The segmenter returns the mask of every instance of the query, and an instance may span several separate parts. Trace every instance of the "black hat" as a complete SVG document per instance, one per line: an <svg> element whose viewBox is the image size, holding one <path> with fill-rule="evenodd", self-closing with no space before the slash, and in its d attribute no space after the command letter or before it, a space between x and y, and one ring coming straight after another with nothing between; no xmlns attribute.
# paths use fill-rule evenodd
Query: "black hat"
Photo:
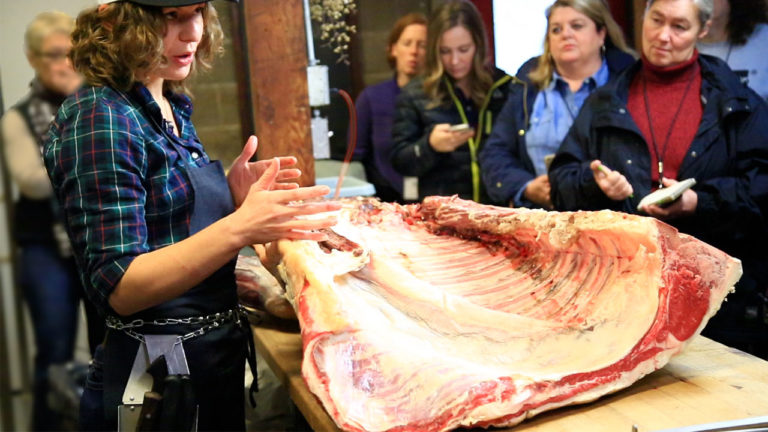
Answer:
<svg viewBox="0 0 768 432"><path fill-rule="evenodd" d="M98 3L103 4L112 3L118 1L128 1L139 4L148 6L165 7L175 7L186 6L198 3L210 1L211 0L99 0ZM228 0L231 1L237 2L240 0Z"/></svg>

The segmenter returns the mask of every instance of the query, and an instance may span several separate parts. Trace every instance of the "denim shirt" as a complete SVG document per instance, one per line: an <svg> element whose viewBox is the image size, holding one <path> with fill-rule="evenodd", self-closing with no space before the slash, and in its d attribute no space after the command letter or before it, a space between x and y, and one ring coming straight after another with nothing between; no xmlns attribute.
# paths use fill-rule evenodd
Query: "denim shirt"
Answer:
<svg viewBox="0 0 768 432"><path fill-rule="evenodd" d="M576 92L572 92L567 82L554 70L553 78L548 87L539 92L534 102L530 123L530 127L526 135L526 145L528 154L533 164L537 177L547 172L544 159L546 155L556 153L563 139L567 133L586 98L597 88L605 84L609 78L609 68L604 58L601 66L592 76L584 80L580 88ZM515 203L520 203L527 184L516 194L514 199Z"/></svg>

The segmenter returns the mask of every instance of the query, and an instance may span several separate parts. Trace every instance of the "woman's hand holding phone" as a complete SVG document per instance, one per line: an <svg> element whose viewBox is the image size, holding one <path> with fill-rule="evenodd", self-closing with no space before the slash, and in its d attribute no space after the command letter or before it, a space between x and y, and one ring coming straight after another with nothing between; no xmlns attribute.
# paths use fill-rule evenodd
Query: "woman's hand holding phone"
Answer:
<svg viewBox="0 0 768 432"><path fill-rule="evenodd" d="M429 142L432 148L438 152L452 152L465 143L474 136L474 129L466 125L456 125L452 126L447 123L435 125L429 137ZM456 129L463 129L461 130L454 130Z"/></svg>

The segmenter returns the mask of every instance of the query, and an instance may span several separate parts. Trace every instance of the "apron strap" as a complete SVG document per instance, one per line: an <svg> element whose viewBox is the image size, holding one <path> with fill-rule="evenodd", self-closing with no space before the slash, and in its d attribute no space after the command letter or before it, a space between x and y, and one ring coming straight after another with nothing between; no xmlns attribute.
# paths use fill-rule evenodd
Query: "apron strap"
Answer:
<svg viewBox="0 0 768 432"><path fill-rule="evenodd" d="M258 392L258 378L257 369L256 352L253 333L250 323L245 314L241 313L240 316L240 324L246 329L247 347L247 359L253 378L249 391L249 399L252 409L256 407L255 393Z"/></svg>

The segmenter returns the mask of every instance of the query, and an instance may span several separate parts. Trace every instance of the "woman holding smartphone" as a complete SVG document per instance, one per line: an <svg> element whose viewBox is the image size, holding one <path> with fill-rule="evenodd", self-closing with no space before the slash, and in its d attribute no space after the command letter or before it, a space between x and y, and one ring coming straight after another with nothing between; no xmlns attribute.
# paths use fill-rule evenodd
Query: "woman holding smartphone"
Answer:
<svg viewBox="0 0 768 432"><path fill-rule="evenodd" d="M490 132L496 116L506 99L511 77L500 70L488 65L486 34L479 12L471 2L460 0L453 0L440 5L430 18L427 39L426 69L423 79L414 79L404 88L398 98L393 131L394 144L391 155L392 164L404 177L404 198L409 201L431 195L458 195L463 198L486 203L487 197L482 187L478 162L478 154L483 142Z"/></svg>

